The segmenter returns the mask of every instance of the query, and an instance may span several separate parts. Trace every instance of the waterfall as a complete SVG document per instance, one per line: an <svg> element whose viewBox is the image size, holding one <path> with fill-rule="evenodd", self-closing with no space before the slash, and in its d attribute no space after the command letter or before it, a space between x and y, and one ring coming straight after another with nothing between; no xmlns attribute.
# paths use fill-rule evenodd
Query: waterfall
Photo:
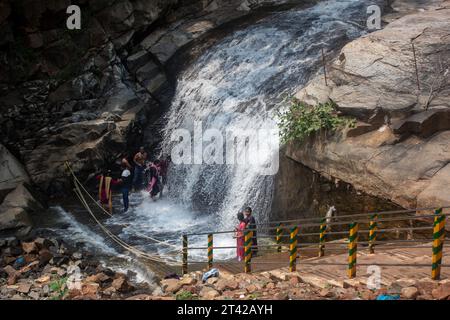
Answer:
<svg viewBox="0 0 450 320"><path fill-rule="evenodd" d="M175 95L167 117L167 124L164 130L163 150L167 154L173 154L174 147L181 142L177 138L180 129L188 130L192 135L183 138L195 146L194 138L197 124L202 124L201 130L215 129L227 138L227 131L248 130L247 139L254 140L259 129L276 128L276 111L286 105L286 99L293 95L298 87L306 84L311 75L321 67L321 49L328 53L337 51L350 40L360 36L366 32L367 7L374 4L383 5L384 1L334 0L322 2L308 9L296 9L275 13L242 30L229 35L210 48L179 76ZM253 165L205 164L204 163L174 165L170 173L169 184L171 198L193 209L216 215L216 228L229 228L235 225L237 212L244 206L251 205L260 221L265 219L271 205L274 175L261 175L261 168ZM275 161L278 154L276 137L272 136L268 144L272 148L256 155L266 164ZM191 160L197 156L193 150Z"/></svg>

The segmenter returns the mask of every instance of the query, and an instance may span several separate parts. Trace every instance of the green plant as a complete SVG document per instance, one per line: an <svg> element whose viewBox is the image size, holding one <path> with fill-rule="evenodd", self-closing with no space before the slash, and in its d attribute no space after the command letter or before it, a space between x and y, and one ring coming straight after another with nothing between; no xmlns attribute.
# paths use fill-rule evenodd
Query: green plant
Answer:
<svg viewBox="0 0 450 320"><path fill-rule="evenodd" d="M280 133L282 142L285 143L295 140L302 140L314 133L323 130L333 131L346 126L354 126L356 119L340 116L337 111L335 102L330 102L319 104L315 106L311 106L294 98L288 110L283 113L279 113L280 125Z"/></svg>
<svg viewBox="0 0 450 320"><path fill-rule="evenodd" d="M52 281L49 285L50 290L55 294L52 297L53 300L59 300L68 292L68 288L66 287L67 277L63 277L63 278L56 279Z"/></svg>
<svg viewBox="0 0 450 320"><path fill-rule="evenodd" d="M197 300L198 298L192 294L192 293L188 291L183 290L179 292L178 292L176 296L176 300Z"/></svg>

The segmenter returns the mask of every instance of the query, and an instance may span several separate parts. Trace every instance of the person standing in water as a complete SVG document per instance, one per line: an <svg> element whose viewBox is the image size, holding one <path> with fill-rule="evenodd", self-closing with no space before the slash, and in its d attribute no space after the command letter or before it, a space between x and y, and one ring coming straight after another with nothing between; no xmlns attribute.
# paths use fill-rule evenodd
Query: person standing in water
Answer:
<svg viewBox="0 0 450 320"><path fill-rule="evenodd" d="M110 214L112 214L112 186L120 184L121 180L119 179L113 179L111 176L111 171L109 170L104 172L100 175L95 178L99 181L98 193L99 197L99 200L101 204L104 209L109 211Z"/></svg>
<svg viewBox="0 0 450 320"><path fill-rule="evenodd" d="M244 215L241 211L237 214L237 218L239 222L238 226L235 229L235 237L237 241L237 258L239 262L244 260L244 254L245 250L244 245L244 231L246 227L246 223Z"/></svg>
<svg viewBox="0 0 450 320"><path fill-rule="evenodd" d="M258 251L257 242L257 234L256 227L257 229L256 221L253 215L252 216L252 211L251 207L247 207L244 211L245 220L247 225L247 229L249 229L254 232L253 233L252 242L252 256L256 256Z"/></svg>
<svg viewBox="0 0 450 320"><path fill-rule="evenodd" d="M151 198L154 199L160 192L160 181L159 177L160 173L160 162L161 161L157 160L156 161L150 164L149 171L149 182L147 190L150 194Z"/></svg>
<svg viewBox="0 0 450 320"><path fill-rule="evenodd" d="M122 164L122 170L121 177L122 183L121 188L123 200L124 212L127 212L129 208L129 193L131 186L131 172L129 168L124 164Z"/></svg>
<svg viewBox="0 0 450 320"><path fill-rule="evenodd" d="M138 191L142 189L143 182L143 178L145 166L145 161L147 158L147 154L144 147L140 147L140 148L139 152L135 155L133 159L135 166L133 184L135 191Z"/></svg>

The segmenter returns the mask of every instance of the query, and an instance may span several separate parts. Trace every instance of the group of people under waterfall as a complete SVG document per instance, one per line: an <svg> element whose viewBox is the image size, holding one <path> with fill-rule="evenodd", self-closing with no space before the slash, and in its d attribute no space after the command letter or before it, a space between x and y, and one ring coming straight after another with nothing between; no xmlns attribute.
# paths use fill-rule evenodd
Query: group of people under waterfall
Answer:
<svg viewBox="0 0 450 320"><path fill-rule="evenodd" d="M103 208L111 213L113 212L112 199L112 194L114 186L120 188L122 195L124 213L129 210L129 195L131 191L139 192L145 189L148 192L151 199L155 200L162 197L163 190L167 180L167 173L170 157L162 159L157 159L153 161L148 161L148 155L144 147L140 147L139 151L135 154L132 160L132 164L130 163L129 154L125 153L121 156L120 163L121 173L119 178L113 178L112 171L108 169L96 177L99 182L98 189L99 200Z"/></svg>
<svg viewBox="0 0 450 320"><path fill-rule="evenodd" d="M243 261L245 254L245 235L246 231L251 231L253 232L251 240L251 255L256 257L258 250L256 224L256 220L253 214L251 207L248 207L241 211L237 214L237 218L239 222L235 229L235 237L237 241L237 246L236 244L237 252L237 257L238 261Z"/></svg>

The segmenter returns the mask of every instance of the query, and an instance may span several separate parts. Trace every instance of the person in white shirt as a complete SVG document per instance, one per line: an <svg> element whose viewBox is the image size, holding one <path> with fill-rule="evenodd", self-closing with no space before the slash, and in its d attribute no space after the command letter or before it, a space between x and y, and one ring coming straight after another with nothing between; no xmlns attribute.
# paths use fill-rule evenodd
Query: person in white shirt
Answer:
<svg viewBox="0 0 450 320"><path fill-rule="evenodd" d="M123 198L124 212L127 212L129 208L129 193L131 186L131 173L127 166L123 164L122 167L122 171L123 169L121 176L122 183L121 187L122 193Z"/></svg>

